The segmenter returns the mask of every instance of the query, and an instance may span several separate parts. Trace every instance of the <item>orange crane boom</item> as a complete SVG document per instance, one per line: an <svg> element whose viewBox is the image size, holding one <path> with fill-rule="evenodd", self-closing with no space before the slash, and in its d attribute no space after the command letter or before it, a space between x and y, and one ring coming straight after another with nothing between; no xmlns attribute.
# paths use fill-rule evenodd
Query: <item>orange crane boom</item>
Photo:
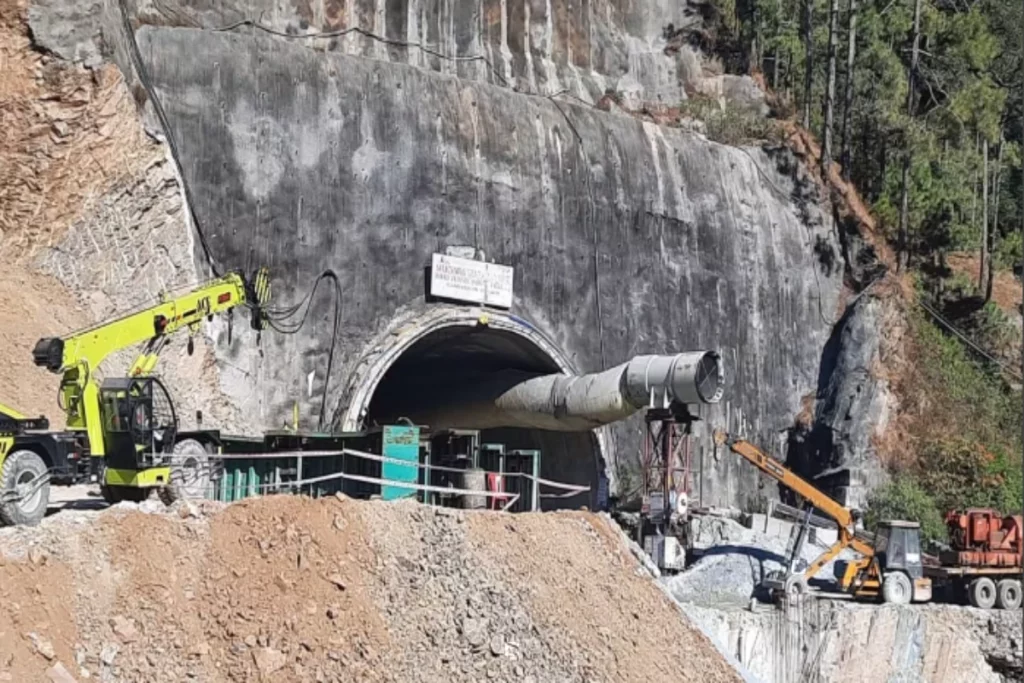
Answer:
<svg viewBox="0 0 1024 683"><path fill-rule="evenodd" d="M735 438L721 430L716 430L714 436L716 444L725 445L763 472L799 495L808 503L836 522L838 529L837 541L817 557L802 575L807 579L812 578L830 561L846 548L851 548L862 556L863 560L850 564L841 582L842 589L848 590L861 570L868 565L875 554L874 547L856 537L856 517L853 511L841 505L804 479L794 473L777 460L747 441Z"/></svg>

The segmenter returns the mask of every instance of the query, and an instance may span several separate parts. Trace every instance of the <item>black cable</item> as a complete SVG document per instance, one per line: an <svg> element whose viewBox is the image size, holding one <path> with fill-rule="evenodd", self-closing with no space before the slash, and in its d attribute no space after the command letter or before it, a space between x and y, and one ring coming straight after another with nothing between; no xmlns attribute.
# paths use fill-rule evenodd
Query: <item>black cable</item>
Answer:
<svg viewBox="0 0 1024 683"><path fill-rule="evenodd" d="M325 271L335 284L335 296L334 317L331 344L330 343L324 388L322 395L321 402L320 415L318 421L318 432L324 432L324 421L326 414L326 404L336 345L340 328L340 314L342 291L339 280L333 270Z"/></svg>
<svg viewBox="0 0 1024 683"><path fill-rule="evenodd" d="M986 359L1016 380L1020 381L1024 378L1007 364L995 357L995 355L984 348L955 326L924 301L918 300L918 304L937 322L944 327L977 353Z"/></svg>
<svg viewBox="0 0 1024 683"><path fill-rule="evenodd" d="M331 340L329 348L324 388L322 395L317 431L323 431L326 417L326 404L337 343L340 332L342 290L339 279L333 269L327 269L319 274L307 295L296 304L282 309L265 309L268 325L276 332L286 335L296 334L305 324L312 308L313 299L320 283L326 279L332 280L334 287L334 308ZM288 321L304 307L303 313L297 322Z"/></svg>
<svg viewBox="0 0 1024 683"><path fill-rule="evenodd" d="M181 162L181 158L167 117L160 100L150 80L140 52L130 20L126 0L118 0L126 40L128 44L130 55L138 77L152 103L164 133L172 157L180 172L180 177L188 212L191 218L210 269L216 277L220 277L220 273L194 208L194 199Z"/></svg>
<svg viewBox="0 0 1024 683"><path fill-rule="evenodd" d="M510 84L484 55L460 56L449 56L420 43L387 38L374 33L358 26L354 26L343 29L302 34L294 34L272 28L258 21L250 19L244 19L228 25L211 29L215 32L230 32L241 27L249 26L269 34L290 39L336 38L355 33L387 45L404 48L416 48L429 55L452 62L467 62L480 61L486 64L492 73L505 85Z"/></svg>

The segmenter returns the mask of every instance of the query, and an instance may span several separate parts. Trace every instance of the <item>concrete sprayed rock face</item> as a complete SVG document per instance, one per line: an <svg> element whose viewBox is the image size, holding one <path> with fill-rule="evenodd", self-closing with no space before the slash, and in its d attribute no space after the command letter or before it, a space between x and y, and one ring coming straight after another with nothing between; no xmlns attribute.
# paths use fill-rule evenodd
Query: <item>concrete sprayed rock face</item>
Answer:
<svg viewBox="0 0 1024 683"><path fill-rule="evenodd" d="M142 23L212 28L238 27L240 22L258 20L265 27L292 37L315 49L407 64L421 69L537 94L550 94L563 90L594 103L610 89L635 102L660 101L671 106L686 98L685 86L694 87L702 78L693 53L684 46L677 58L666 59L670 25L677 38L700 27L702 6L698 3L652 0L640 6L630 0L561 0L545 3L480 0L462 1L392 0L388 2L324 0L273 2L266 0L230 0L226 2L139 3L132 8ZM103 0L69 3L64 0L39 0L32 16L35 35L64 58L97 64L101 54L95 42L104 10L117 5ZM727 77L731 81L753 83L749 79ZM715 87L721 90L720 79L712 79Z"/></svg>
<svg viewBox="0 0 1024 683"><path fill-rule="evenodd" d="M247 269L267 264L277 279L275 295L282 304L298 301L323 269L337 271L344 292L335 371L325 380L333 304L324 291L315 299L309 325L294 336L264 334L261 354L254 351L252 335L235 325L230 346L223 321L211 325L222 391L250 427L279 427L298 400L304 423L315 422L324 393L334 422L347 406L348 382L400 312L423 305L424 272L432 251L467 244L516 269L513 314L552 342L579 372L610 367L636 354L711 348L721 350L728 370L726 402L704 414L695 457L704 459L704 504L747 504L758 495L755 472L727 454L714 453L707 435L715 425L743 431L772 449L816 385L820 354L836 315L841 272L822 255L838 252L829 227L807 196L807 181L784 153L725 147L684 132L574 103L518 92L495 78L479 78L472 63L451 67L349 35L333 47L259 34L143 25L138 36L143 56L167 113L205 235L220 266ZM656 49L662 16L651 8L583 7L584 17L607 17L586 32L588 49L575 48L571 3L553 3L549 32L521 31L514 11L482 11L461 30L462 12L450 11L451 25L419 7L417 24L398 33L430 38L435 23L456 27L442 42L460 56L509 48L506 76L558 84L579 71L586 102L610 80L636 73L670 73L679 85L681 63ZM553 446L545 459L546 474L592 484L597 467L633 458L641 440L638 420L614 427L604 440L607 463ZM48 31L47 16L69 18L65 5L48 0L32 13L37 40L80 46L80 33ZM282 8L265 20L281 30L331 28L327 5L306 16ZM127 67L113 3L77 20L100 28L123 68ZM206 12L173 23L210 26L260 14L249 6L224 8L217 22ZM551 40L551 70L532 62L545 35ZM345 43L364 47L346 51L395 61L376 61L341 53ZM401 13L387 7L387 32ZM660 84L636 90L652 98ZM141 19L157 23L156 16L143 9ZM651 67L633 68L642 54Z"/></svg>

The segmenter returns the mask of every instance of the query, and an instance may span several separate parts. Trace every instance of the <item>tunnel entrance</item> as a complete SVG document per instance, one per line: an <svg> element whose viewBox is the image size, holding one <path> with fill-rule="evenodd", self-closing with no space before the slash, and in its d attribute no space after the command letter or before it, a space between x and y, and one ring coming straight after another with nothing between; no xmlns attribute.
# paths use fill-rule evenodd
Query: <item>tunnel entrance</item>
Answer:
<svg viewBox="0 0 1024 683"><path fill-rule="evenodd" d="M474 428L471 424L459 424L457 413L444 424L432 424L426 416L439 402L454 401L467 389L497 373L514 372L545 374L562 372L563 368L553 357L525 334L488 325L456 324L437 328L424 334L402 350L380 378L368 403L363 423L368 427L395 423L404 417L431 430ZM591 493L564 499L546 498L542 500L543 509L591 505L597 490L600 442L594 432L558 432L517 427L498 427L480 430L479 444L503 444L506 450L539 450L541 454L541 477L564 483L590 486Z"/></svg>

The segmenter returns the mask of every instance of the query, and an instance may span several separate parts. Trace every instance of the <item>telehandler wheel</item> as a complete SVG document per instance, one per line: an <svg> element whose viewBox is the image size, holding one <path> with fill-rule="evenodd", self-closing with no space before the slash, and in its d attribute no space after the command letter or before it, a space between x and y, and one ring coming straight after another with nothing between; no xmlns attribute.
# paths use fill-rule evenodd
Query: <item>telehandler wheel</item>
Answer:
<svg viewBox="0 0 1024 683"><path fill-rule="evenodd" d="M160 498L167 506L180 499L201 499L206 497L211 485L211 465L208 449L197 439L183 439L175 444L171 455L167 463L171 468L170 483L159 489Z"/></svg>
<svg viewBox="0 0 1024 683"><path fill-rule="evenodd" d="M985 609L990 609L995 605L997 597L996 585L992 579L984 576L974 579L970 584L968 590L968 598L971 605L978 608Z"/></svg>
<svg viewBox="0 0 1024 683"><path fill-rule="evenodd" d="M38 454L29 450L18 450L7 456L0 471L0 522L6 525L21 525L32 526L38 524L45 515L49 501L50 486L47 466Z"/></svg>
<svg viewBox="0 0 1024 683"><path fill-rule="evenodd" d="M910 604L913 593L913 588L908 576L902 572L894 572L886 573L883 578L882 590L883 602L891 604Z"/></svg>
<svg viewBox="0 0 1024 683"><path fill-rule="evenodd" d="M103 498L108 504L113 505L123 501L134 502L141 502L147 500L151 492L149 488L143 488L131 486L126 486L102 484L100 488L101 494Z"/></svg>
<svg viewBox="0 0 1024 683"><path fill-rule="evenodd" d="M998 582L997 587L996 606L1001 609L1005 609L1012 610L1020 608L1022 603L1022 586L1020 581L1015 579L1003 579Z"/></svg>

